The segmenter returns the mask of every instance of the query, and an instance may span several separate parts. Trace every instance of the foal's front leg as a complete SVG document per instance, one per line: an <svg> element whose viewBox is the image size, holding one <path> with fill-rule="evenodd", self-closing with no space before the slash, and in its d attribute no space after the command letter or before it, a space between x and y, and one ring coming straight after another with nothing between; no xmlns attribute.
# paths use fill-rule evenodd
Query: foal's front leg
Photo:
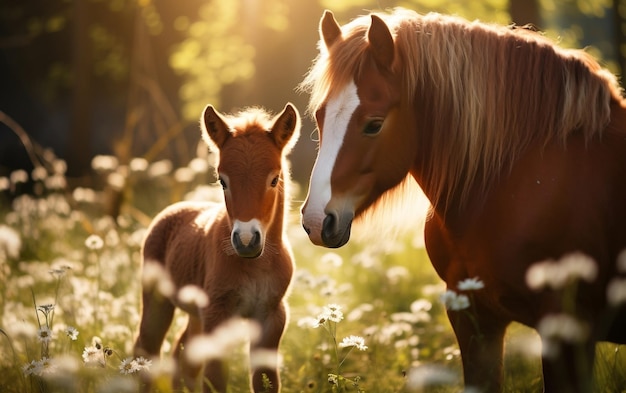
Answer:
<svg viewBox="0 0 626 393"><path fill-rule="evenodd" d="M202 382L203 392L208 393L219 393L226 392L228 379L228 370L227 363L222 359L230 354L222 354L222 358L210 360L205 364L204 371L204 378ZM227 321L233 316L230 312L226 311L228 305L220 307L215 303L213 307L206 310L202 318L202 329L204 334L210 334L214 333L215 329Z"/></svg>
<svg viewBox="0 0 626 393"><path fill-rule="evenodd" d="M279 392L281 388L280 379L278 368L278 348L283 334L286 321L286 311L284 302L281 302L276 310L268 315L264 320L259 320L262 330L259 342L251 344L250 353L252 377L252 387L255 392Z"/></svg>

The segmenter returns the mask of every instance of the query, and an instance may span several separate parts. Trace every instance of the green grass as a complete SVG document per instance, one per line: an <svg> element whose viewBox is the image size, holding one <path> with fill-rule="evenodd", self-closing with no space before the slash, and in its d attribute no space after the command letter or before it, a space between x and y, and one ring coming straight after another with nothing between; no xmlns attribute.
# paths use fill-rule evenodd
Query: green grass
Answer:
<svg viewBox="0 0 626 393"><path fill-rule="evenodd" d="M10 204L6 198L0 204L0 392L136 392L140 381L136 375L123 375L119 368L122 361L132 355L132 346L139 318L140 274L140 244L150 217L162 208L210 180L206 173L198 173L191 182L180 182L172 175L149 176L149 170L129 173L123 193L83 189L72 194L64 188L49 187L41 179L35 196L20 195ZM413 234L391 240L393 244L352 243L337 251L312 246L300 226L295 205L289 226L289 234L296 259L297 268L289 297L290 321L280 349L282 360L281 376L284 392L334 392L338 391L397 392L419 391L452 392L462 389L462 376L458 348L439 296L444 287L431 266L424 250L412 246ZM505 387L508 392L537 392L541 386L540 356L527 348L537 348L537 337L533 330L514 324L507 335L505 367ZM617 392L626 390L626 358L624 346L599 344L595 373L599 392ZM230 354L230 392L244 392L248 386L247 354L244 342ZM340 305L344 319L315 328L308 325L329 304ZM103 367L87 367L82 356L85 348L95 345L94 336L105 353ZM53 361L42 377L24 374L23 367L47 354ZM171 368L155 359L150 372L161 376L158 382L166 392ZM337 348L335 344L352 335L363 337L367 350ZM184 323L184 314L178 313L164 349L166 357L171 350L171 342ZM47 346L37 339L37 329L49 325L54 336ZM406 382L419 376L425 377L427 387L411 389ZM75 341L63 332L70 325L80 332ZM95 247L87 240L92 234L103 240L102 248ZM48 317L36 308L47 304L56 305ZM110 208L120 213L114 220L105 214ZM199 189L210 194L222 191L213 187ZM329 374L337 375L338 384L329 384ZM112 197L122 197L122 203L111 204Z"/></svg>

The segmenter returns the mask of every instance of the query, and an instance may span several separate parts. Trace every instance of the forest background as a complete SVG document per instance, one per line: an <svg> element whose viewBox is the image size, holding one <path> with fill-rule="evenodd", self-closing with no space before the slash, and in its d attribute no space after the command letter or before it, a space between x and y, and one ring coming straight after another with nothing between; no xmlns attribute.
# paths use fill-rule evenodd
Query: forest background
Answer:
<svg viewBox="0 0 626 393"><path fill-rule="evenodd" d="M0 5L0 110L16 122L41 146L51 148L68 163L68 175L80 183L89 181L91 158L98 154L113 154L125 165L133 157L145 157L149 162L165 158L182 165L194 157L198 136L198 116L208 102L225 113L250 105L261 105L277 113L290 100L303 112L308 97L295 91L317 53L318 21L324 9L331 9L342 24L370 10L381 10L402 6L424 13L432 11L457 14L466 18L504 24L533 25L566 47L586 47L614 72L621 75L626 66L626 0L491 0L471 2L448 0L197 0L48 0L27 2L3 1ZM17 136L0 123L0 176L19 168L32 169L32 165ZM303 128L303 135L293 156L295 177L300 182L306 182L315 154L315 143L309 138L315 126L306 117Z"/></svg>

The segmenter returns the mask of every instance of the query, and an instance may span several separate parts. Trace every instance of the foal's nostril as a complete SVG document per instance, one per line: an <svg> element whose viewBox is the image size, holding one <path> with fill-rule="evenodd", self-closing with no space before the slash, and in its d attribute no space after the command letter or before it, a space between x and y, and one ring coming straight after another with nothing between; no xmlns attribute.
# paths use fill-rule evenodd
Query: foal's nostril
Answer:
<svg viewBox="0 0 626 393"><path fill-rule="evenodd" d="M308 234L306 235L310 235L311 231L310 228L309 228L304 225L303 226L304 231Z"/></svg>
<svg viewBox="0 0 626 393"><path fill-rule="evenodd" d="M260 243L261 239L261 235L259 231L255 231L251 240L248 246L249 247L257 247Z"/></svg>
<svg viewBox="0 0 626 393"><path fill-rule="evenodd" d="M243 247L243 244L241 240L239 232L237 232L237 231L233 233L232 238L233 245L235 248L236 249Z"/></svg>

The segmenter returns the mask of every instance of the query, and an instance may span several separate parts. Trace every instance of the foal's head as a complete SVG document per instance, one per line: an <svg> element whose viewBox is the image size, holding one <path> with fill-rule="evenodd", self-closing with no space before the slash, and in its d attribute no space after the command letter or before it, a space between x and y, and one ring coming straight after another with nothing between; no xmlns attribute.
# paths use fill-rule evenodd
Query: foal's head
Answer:
<svg viewBox="0 0 626 393"><path fill-rule="evenodd" d="M234 250L240 257L255 258L262 254L268 232L278 230L277 236L282 236L282 223L284 211L284 187L289 175L285 157L297 140L300 121L298 112L292 104L287 104L282 113L271 120L267 113L257 108L247 110L234 117L221 116L210 104L204 111L201 120L202 135L205 141L219 150L219 163L217 167L220 182L223 188L227 210L231 226L231 243Z"/></svg>

